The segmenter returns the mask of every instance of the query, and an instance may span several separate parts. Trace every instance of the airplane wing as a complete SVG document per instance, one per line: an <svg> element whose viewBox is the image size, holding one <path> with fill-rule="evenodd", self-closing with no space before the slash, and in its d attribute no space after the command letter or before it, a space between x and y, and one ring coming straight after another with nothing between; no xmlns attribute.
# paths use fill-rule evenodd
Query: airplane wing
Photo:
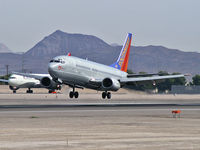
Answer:
<svg viewBox="0 0 200 150"><path fill-rule="evenodd" d="M9 81L4 79L0 79L0 82L3 82L8 83Z"/></svg>
<svg viewBox="0 0 200 150"><path fill-rule="evenodd" d="M44 77L50 77L51 78L49 74L36 74L26 73L12 72L14 74L23 76L31 78L34 78L40 80Z"/></svg>
<svg viewBox="0 0 200 150"><path fill-rule="evenodd" d="M127 74L127 76L128 78L133 77L144 77L156 75L161 75L158 73L150 73L148 74Z"/></svg>
<svg viewBox="0 0 200 150"><path fill-rule="evenodd" d="M165 79L178 78L183 77L185 76L181 74L179 75L173 75L159 76L145 77L130 78L122 78L120 79L120 83L136 82L142 81L146 81L159 80Z"/></svg>

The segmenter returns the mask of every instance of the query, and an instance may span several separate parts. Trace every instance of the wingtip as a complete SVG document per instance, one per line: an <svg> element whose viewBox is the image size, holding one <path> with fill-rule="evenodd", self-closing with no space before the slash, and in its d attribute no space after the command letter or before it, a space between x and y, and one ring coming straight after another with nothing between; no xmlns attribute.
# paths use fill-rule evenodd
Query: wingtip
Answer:
<svg viewBox="0 0 200 150"><path fill-rule="evenodd" d="M184 76L191 76L191 74L184 74Z"/></svg>

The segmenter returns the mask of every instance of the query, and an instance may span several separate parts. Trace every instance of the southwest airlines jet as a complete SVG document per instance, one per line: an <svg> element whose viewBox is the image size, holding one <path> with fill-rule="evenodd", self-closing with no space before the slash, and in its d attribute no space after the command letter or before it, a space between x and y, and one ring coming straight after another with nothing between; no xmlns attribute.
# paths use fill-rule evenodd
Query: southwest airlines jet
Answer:
<svg viewBox="0 0 200 150"><path fill-rule="evenodd" d="M119 56L116 62L109 66L97 63L87 60L74 57L70 55L62 56L58 56L54 58L54 59L50 61L48 69L49 73L54 81L58 83L68 85L74 89L69 94L69 98L74 98L72 97L78 98L79 94L74 88L88 88L100 91L102 91L102 97L103 99L107 98L110 99L111 95L110 91L117 91L127 83L130 82L135 82L157 80L173 78L177 78L184 77L184 75L177 75L157 76L153 76L145 77L139 76L132 74L127 74L127 70L129 58L130 49L132 37L132 33L129 33L126 38L126 39ZM47 78L45 82L50 83Z"/></svg>

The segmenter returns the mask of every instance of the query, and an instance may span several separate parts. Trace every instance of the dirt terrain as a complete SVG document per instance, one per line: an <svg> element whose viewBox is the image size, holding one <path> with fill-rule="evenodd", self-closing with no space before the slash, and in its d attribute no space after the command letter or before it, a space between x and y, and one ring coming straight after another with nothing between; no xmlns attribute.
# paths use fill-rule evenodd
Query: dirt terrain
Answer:
<svg viewBox="0 0 200 150"><path fill-rule="evenodd" d="M0 150L56 150L120 150L124 149L151 150L200 150L200 114L199 95L150 95L138 93L133 94L123 91L113 94L113 100L101 100L100 94L92 93L90 91L82 92L79 100L71 99L67 99L67 93L61 94L47 94L37 91L41 94L25 94L21 93L15 94L7 93L3 93L1 88L0 93ZM105 104L105 106L98 107L77 107L67 106L70 104L79 104L84 105L93 103L100 104ZM171 112L175 109L181 110L181 118L173 118ZM134 107L106 106L110 104L136 104ZM164 103L169 105L164 107L160 106L159 107L146 105L147 104L157 104ZM174 107L169 104L181 104L181 103L189 105L181 107ZM50 104L55 107L49 108L39 107ZM18 106L24 106L20 108L12 108L13 105ZM27 107L35 105L38 107L34 108ZM144 106L136 106L138 104L144 104ZM65 107L56 107L58 106L65 105ZM195 104L192 107L188 104Z"/></svg>

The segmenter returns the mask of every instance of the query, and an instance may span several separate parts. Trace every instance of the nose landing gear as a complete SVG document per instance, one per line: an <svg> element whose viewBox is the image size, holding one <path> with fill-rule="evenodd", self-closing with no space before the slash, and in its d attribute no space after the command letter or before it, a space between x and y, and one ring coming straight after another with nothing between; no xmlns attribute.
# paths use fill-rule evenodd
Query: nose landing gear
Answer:
<svg viewBox="0 0 200 150"><path fill-rule="evenodd" d="M102 97L104 100L107 96L107 99L111 99L111 93L106 91L104 92L102 92Z"/></svg>

